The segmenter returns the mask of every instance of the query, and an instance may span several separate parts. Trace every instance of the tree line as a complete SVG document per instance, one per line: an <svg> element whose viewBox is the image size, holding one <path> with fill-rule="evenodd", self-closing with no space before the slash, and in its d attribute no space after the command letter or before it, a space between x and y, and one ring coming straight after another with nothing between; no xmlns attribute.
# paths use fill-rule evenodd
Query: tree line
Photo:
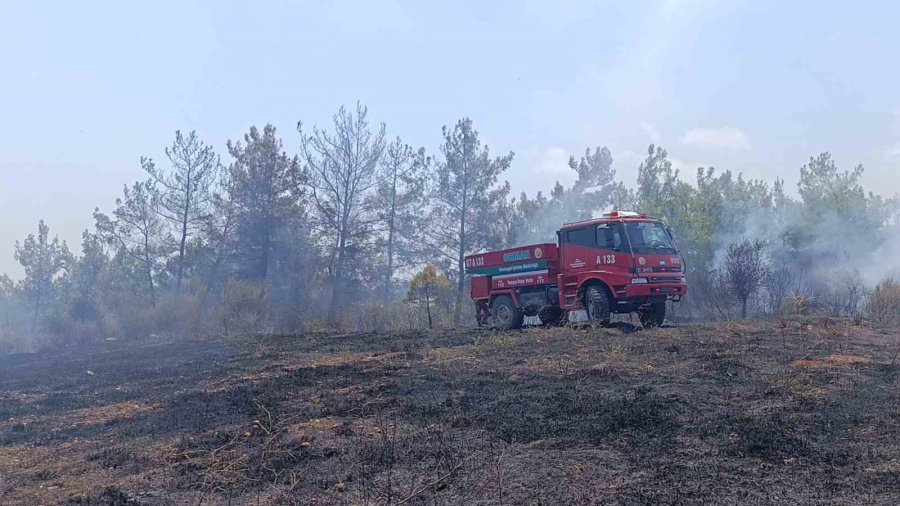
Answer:
<svg viewBox="0 0 900 506"><path fill-rule="evenodd" d="M558 183L546 193L512 195L510 184L500 179L515 161L513 152L493 156L468 117L442 129L439 154L387 136L386 124L371 122L366 106L339 109L328 128L297 126L298 151L290 155L274 126L251 127L241 140L228 142L225 160L194 133L177 132L162 161L140 158L147 178L125 186L113 205L94 209L94 227L84 231L79 254L54 237L41 219L36 233L16 243L15 255L26 271L21 282L0 276L0 348L16 349L40 346L72 346L96 340L167 334L304 331L319 328L382 328L464 324L473 319L466 293L463 256L479 251L552 240L561 223L589 218L608 208L641 210L666 221L674 230L687 265L691 294L678 310L685 316L731 317L784 312L788 298L802 296L831 311L848 313L858 310L874 255L895 246L897 201L863 191L860 181L863 167L841 172L827 152L812 158L801 168L796 197L789 195L782 180L769 183L709 167L698 168L692 185L673 167L665 150L651 144L633 186L617 180L611 152L606 147L589 149L567 163L577 178L570 187Z"/></svg>

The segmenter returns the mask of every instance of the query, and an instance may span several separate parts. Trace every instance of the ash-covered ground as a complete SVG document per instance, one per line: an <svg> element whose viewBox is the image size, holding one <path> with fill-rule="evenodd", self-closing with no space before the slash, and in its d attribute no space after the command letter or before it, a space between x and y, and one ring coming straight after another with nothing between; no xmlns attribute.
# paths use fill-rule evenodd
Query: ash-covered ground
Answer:
<svg viewBox="0 0 900 506"><path fill-rule="evenodd" d="M623 323L612 329L578 328L528 329L517 333L467 329L426 332L290 335L180 341L114 342L89 350L0 357L0 496L3 504L161 505L166 504L480 504L830 503L897 504L900 500L900 365L896 364L900 330L877 330L848 321L812 319L779 323L747 322L640 330Z"/></svg>

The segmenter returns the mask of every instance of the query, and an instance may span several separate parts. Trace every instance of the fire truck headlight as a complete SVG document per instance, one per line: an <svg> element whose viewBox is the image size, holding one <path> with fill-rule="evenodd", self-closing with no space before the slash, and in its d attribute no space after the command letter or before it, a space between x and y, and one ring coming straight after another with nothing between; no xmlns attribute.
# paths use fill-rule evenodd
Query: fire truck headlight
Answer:
<svg viewBox="0 0 900 506"><path fill-rule="evenodd" d="M631 281L632 284L646 284L648 283L648 279L646 278L633 278Z"/></svg>

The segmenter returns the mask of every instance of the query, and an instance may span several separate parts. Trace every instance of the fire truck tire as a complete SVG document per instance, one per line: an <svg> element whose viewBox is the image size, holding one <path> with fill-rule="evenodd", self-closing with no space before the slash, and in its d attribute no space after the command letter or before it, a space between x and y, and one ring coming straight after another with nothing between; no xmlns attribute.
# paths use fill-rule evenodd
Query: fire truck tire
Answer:
<svg viewBox="0 0 900 506"><path fill-rule="evenodd" d="M584 302L588 318L591 322L597 322L603 326L609 326L611 314L609 296L606 290L602 287L598 285L589 285L585 291L585 300Z"/></svg>
<svg viewBox="0 0 900 506"><path fill-rule="evenodd" d="M491 306L491 312L494 320L497 326L502 329L509 330L518 329L522 327L524 319L524 314L522 308L516 308L514 303L511 297L506 295L502 295L495 298Z"/></svg>
<svg viewBox="0 0 900 506"><path fill-rule="evenodd" d="M659 301L654 301L644 305L638 311L639 318L644 328L653 328L661 326L664 322L666 313L666 304L664 299Z"/></svg>

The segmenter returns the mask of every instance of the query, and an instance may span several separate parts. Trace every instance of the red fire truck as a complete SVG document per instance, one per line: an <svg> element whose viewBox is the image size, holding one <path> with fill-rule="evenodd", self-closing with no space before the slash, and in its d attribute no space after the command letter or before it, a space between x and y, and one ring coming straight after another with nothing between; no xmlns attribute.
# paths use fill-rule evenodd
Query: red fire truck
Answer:
<svg viewBox="0 0 900 506"><path fill-rule="evenodd" d="M568 311L585 310L588 319L604 325L609 323L611 314L637 312L643 325L649 327L661 325L665 318L667 300L678 301L687 293L683 262L669 228L659 220L642 213L614 211L605 214L600 218L564 225L557 233L557 243L545 243L471 255L465 258L466 273L471 276L471 292L479 324L486 324L491 318L500 328L513 329L523 326L524 316L538 316L543 324L557 324Z"/></svg>

